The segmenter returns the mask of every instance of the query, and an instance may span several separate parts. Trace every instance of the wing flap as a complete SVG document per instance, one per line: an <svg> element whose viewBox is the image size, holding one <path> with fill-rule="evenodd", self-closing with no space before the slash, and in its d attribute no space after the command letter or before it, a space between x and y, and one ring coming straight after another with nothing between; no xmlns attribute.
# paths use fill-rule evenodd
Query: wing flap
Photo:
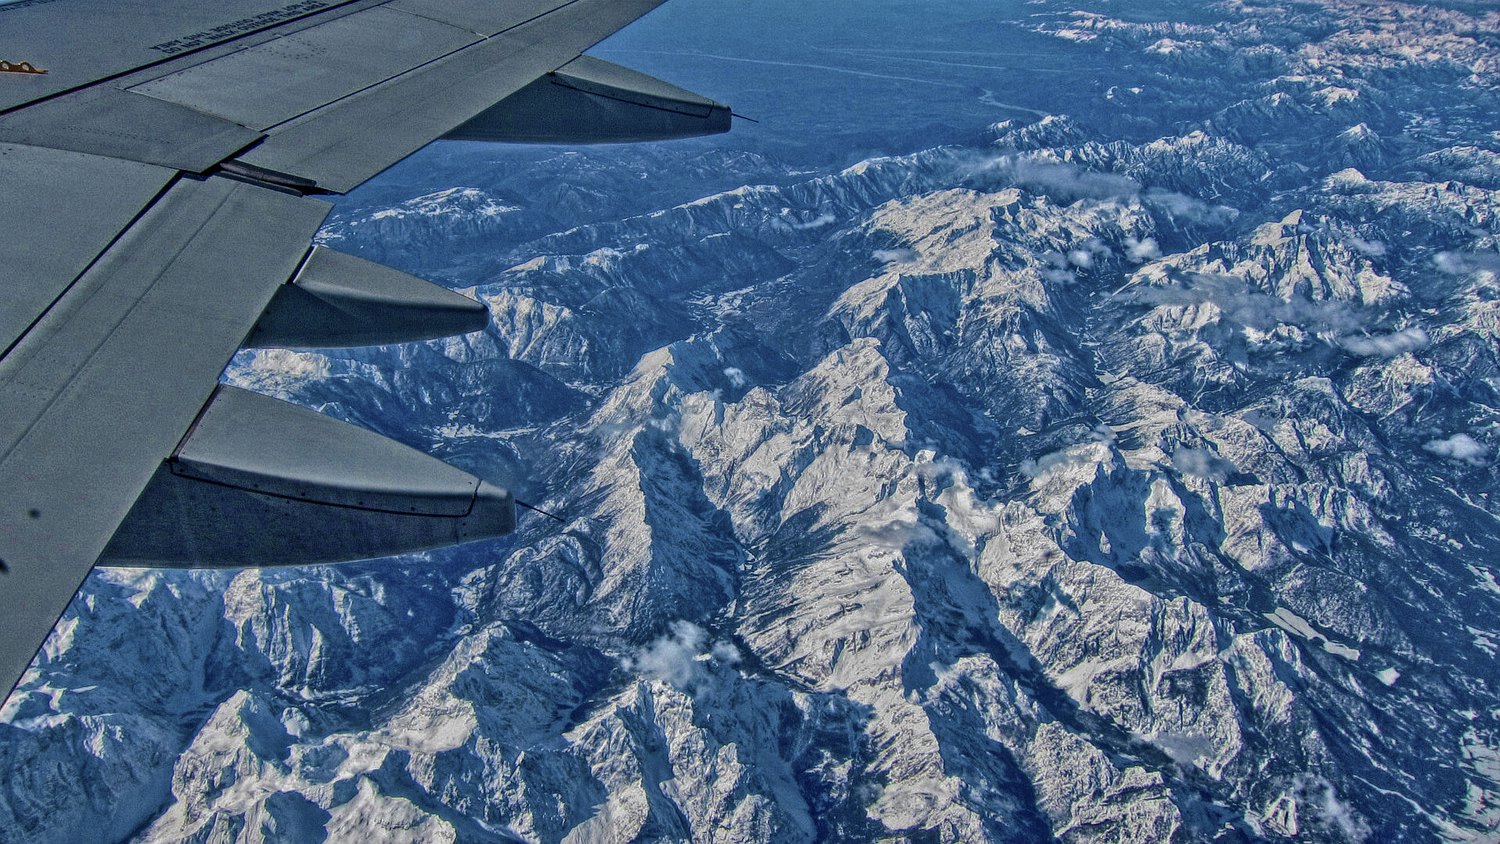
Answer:
<svg viewBox="0 0 1500 844"><path fill-rule="evenodd" d="M555 72L544 76L448 133L447 139L493 142L550 143L618 143L696 137L729 131L732 113L728 107L636 71L584 55Z"/></svg>

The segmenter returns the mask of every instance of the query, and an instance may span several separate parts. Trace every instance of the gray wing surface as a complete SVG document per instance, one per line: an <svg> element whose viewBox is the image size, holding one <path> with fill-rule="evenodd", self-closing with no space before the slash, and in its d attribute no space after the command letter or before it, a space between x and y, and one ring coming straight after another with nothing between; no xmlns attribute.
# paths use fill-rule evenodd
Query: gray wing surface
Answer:
<svg viewBox="0 0 1500 844"><path fill-rule="evenodd" d="M662 0L24 0L0 7L0 188L8 230L0 244L0 686L13 688L93 565L228 566L337 562L418 550L507 533L515 527L514 503L507 492L394 442L280 401L217 385L224 365L240 346L312 347L401 342L483 329L489 316L480 304L403 273L310 244L331 206L317 196L345 192L435 139L580 143L685 137L727 131L730 111L717 102L580 54Z"/></svg>

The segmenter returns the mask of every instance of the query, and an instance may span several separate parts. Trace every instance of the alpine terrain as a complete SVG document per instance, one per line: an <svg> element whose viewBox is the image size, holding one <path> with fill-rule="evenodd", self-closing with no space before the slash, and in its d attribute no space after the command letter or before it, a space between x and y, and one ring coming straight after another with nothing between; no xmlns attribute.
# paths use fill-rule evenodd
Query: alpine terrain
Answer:
<svg viewBox="0 0 1500 844"><path fill-rule="evenodd" d="M1116 3L1112 0L814 4L676 0L596 51L727 101L759 121L716 139L652 146L580 149L436 144L340 202L321 242L447 284L490 306L489 330L448 341L337 352L241 352L223 378L377 430L496 481L562 521L527 512L514 537L408 558L326 567L210 572L117 569L95 571L0 714L0 841L758 841L1500 841L1500 12L1488 3L1337 0Z"/></svg>

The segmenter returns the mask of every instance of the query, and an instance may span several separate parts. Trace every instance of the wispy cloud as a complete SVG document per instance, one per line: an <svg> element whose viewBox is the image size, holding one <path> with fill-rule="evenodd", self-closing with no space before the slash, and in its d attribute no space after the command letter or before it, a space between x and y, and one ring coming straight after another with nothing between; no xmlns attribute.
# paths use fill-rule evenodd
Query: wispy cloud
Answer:
<svg viewBox="0 0 1500 844"><path fill-rule="evenodd" d="M1231 462L1206 449L1187 447L1176 448L1171 457L1172 464L1180 473L1221 483L1238 471L1237 467Z"/></svg>
<svg viewBox="0 0 1500 844"><path fill-rule="evenodd" d="M1230 321L1265 332L1285 323L1322 332L1353 332L1361 329L1364 323L1350 305L1335 301L1285 300L1252 288L1246 280L1237 276L1212 273L1181 273L1169 284L1135 288L1122 294L1130 301L1145 305L1185 307L1206 304L1215 305Z"/></svg>
<svg viewBox="0 0 1500 844"><path fill-rule="evenodd" d="M1294 779L1294 792L1299 804L1304 807L1319 821L1337 831L1346 841L1363 842L1368 838L1371 832L1366 822L1356 814L1352 808L1338 797L1332 784L1326 779L1316 774L1302 773Z"/></svg>
<svg viewBox="0 0 1500 844"><path fill-rule="evenodd" d="M1134 263L1143 263L1158 258L1161 254L1156 239L1149 237L1138 239L1130 237L1124 241L1126 257Z"/></svg>
<svg viewBox="0 0 1500 844"><path fill-rule="evenodd" d="M1394 333L1379 335L1351 335L1339 339L1337 344L1351 353L1359 356L1382 357L1394 357L1426 347L1431 342L1428 334L1419 327L1411 327Z"/></svg>
<svg viewBox="0 0 1500 844"><path fill-rule="evenodd" d="M1157 212L1175 220L1219 225L1232 221L1240 214L1236 209L1203 201L1179 192L1145 186L1127 175L1086 169L1073 164L1050 161L1033 155L1005 154L967 162L966 168L971 176L998 179L1044 194L1059 201L1125 199L1139 200Z"/></svg>
<svg viewBox="0 0 1500 844"><path fill-rule="evenodd" d="M856 528L856 534L868 544L893 551L901 551L913 546L929 546L939 544L942 540L932 528L913 517L907 519L894 519L875 524L862 524Z"/></svg>
<svg viewBox="0 0 1500 844"><path fill-rule="evenodd" d="M1090 461L1085 455L1074 451L1070 448L1048 453L1034 459L1025 459L1020 466L1020 471L1029 478L1034 479L1044 476L1056 469L1076 465L1082 465Z"/></svg>
<svg viewBox="0 0 1500 844"><path fill-rule="evenodd" d="M1293 326L1314 334L1349 353L1360 357L1394 357L1424 348L1430 344L1430 337L1424 329L1414 326L1388 333L1370 334L1367 328L1378 319L1378 315L1345 302L1334 300L1283 299L1254 287L1244 278L1223 273L1173 273L1171 283L1131 288L1119 294L1128 301L1149 306L1186 307L1208 304L1215 306L1227 321L1261 332L1268 332L1282 325Z"/></svg>
<svg viewBox="0 0 1500 844"><path fill-rule="evenodd" d="M1368 257L1380 257L1385 255L1388 250L1385 244L1378 241L1368 240L1355 236L1350 236L1347 241L1348 245L1356 251Z"/></svg>
<svg viewBox="0 0 1500 844"><path fill-rule="evenodd" d="M793 230L810 230L824 227L833 224L837 222L837 217L830 213L824 213L811 220L803 222L793 221L780 221L784 225Z"/></svg>
<svg viewBox="0 0 1500 844"><path fill-rule="evenodd" d="M1066 261L1073 266L1083 269L1093 268L1097 259L1107 258L1113 254L1109 246L1098 238L1089 238L1066 253Z"/></svg>
<svg viewBox="0 0 1500 844"><path fill-rule="evenodd" d="M1062 199L1103 199L1132 197L1141 194L1142 184L1129 177L1111 173L1085 170L1074 165L1050 162L1027 156L1007 156L992 158L987 169L993 175L1008 179L1018 185L1039 190Z"/></svg>
<svg viewBox="0 0 1500 844"><path fill-rule="evenodd" d="M875 250L872 254L875 259L884 263L910 263L916 260L919 256L915 250L908 248L896 248Z"/></svg>
<svg viewBox="0 0 1500 844"><path fill-rule="evenodd" d="M735 665L741 662L743 657L738 648L730 642L721 641L713 644L709 652L712 659L727 665Z"/></svg>
<svg viewBox="0 0 1500 844"><path fill-rule="evenodd" d="M1477 272L1500 273L1500 253L1486 252L1466 252L1444 251L1434 256L1434 264L1443 272L1456 275L1465 275Z"/></svg>
<svg viewBox="0 0 1500 844"><path fill-rule="evenodd" d="M1086 465L1094 462L1094 457L1090 453L1080 450L1074 445L1041 456L1037 458L1023 460L1019 468L1021 473L1032 479L1042 477L1057 469L1080 465ZM1102 424L1092 430L1082 444L1112 444L1116 438L1112 429Z"/></svg>
<svg viewBox="0 0 1500 844"><path fill-rule="evenodd" d="M1178 192L1155 188L1151 188L1141 194L1141 199L1147 204L1175 219L1205 224L1220 225L1230 222L1239 216L1238 210L1227 206L1211 204Z"/></svg>

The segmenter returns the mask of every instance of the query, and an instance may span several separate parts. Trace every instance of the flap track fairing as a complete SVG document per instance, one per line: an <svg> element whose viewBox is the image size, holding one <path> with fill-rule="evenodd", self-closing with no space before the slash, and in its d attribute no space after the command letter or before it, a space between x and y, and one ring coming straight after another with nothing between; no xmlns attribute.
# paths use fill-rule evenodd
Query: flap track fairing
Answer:
<svg viewBox="0 0 1500 844"><path fill-rule="evenodd" d="M222 385L171 459L162 465L101 556L99 564L178 567L232 567L332 563L419 551L503 535L515 529L515 506L511 494L441 461L382 436L293 404Z"/></svg>
<svg viewBox="0 0 1500 844"><path fill-rule="evenodd" d="M695 137L728 132L732 117L729 107L642 73L588 56L583 56L523 88L445 135L446 139L495 142L580 144L637 142Z"/></svg>
<svg viewBox="0 0 1500 844"><path fill-rule="evenodd" d="M418 341L483 330L488 324L489 310L479 302L414 276L324 247L315 247L294 280L280 288L247 339L246 346L262 348L320 348L365 346Z"/></svg>

